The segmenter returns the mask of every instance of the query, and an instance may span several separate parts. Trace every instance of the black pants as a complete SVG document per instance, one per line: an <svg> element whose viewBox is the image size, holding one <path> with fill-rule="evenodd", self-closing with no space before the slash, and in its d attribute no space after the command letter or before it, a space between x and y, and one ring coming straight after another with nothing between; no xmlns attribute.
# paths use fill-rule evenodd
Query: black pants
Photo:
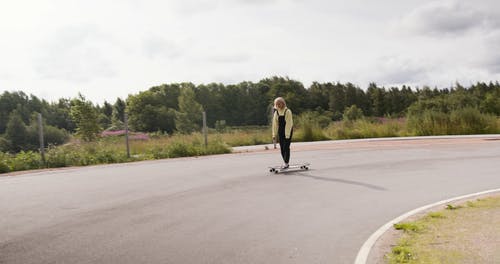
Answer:
<svg viewBox="0 0 500 264"><path fill-rule="evenodd" d="M281 153L283 159L286 164L288 164L290 159L290 153L291 137L288 139L286 139L284 135L282 136L280 136L279 141Z"/></svg>

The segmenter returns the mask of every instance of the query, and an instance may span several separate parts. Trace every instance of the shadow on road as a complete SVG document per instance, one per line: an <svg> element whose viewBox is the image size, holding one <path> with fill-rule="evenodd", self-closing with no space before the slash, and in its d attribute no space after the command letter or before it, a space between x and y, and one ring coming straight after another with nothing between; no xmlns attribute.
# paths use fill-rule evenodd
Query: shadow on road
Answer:
<svg viewBox="0 0 500 264"><path fill-rule="evenodd" d="M337 182L354 185L366 187L367 188L376 190L381 191L387 191L387 189L386 188L375 185L355 181L336 178L330 178L326 177L316 176L301 172L293 171L287 173L283 172L284 174L302 177L315 179L316 180L326 181L333 182Z"/></svg>

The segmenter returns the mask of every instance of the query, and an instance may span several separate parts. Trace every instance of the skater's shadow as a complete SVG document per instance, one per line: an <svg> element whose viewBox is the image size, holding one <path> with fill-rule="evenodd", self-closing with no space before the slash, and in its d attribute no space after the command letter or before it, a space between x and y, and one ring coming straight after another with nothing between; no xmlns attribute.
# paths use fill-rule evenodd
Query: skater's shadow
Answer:
<svg viewBox="0 0 500 264"><path fill-rule="evenodd" d="M361 186L372 189L382 191L387 191L387 189L386 188L371 184L360 182L350 180L335 178L316 176L297 171L292 171L288 173L285 174L290 175L292 175L302 177L309 178L317 180L333 182L337 182L354 185Z"/></svg>

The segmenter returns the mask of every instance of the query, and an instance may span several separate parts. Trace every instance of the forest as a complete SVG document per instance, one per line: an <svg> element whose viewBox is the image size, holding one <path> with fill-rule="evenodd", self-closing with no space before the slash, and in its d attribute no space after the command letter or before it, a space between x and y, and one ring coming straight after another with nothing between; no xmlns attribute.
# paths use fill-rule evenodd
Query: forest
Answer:
<svg viewBox="0 0 500 264"><path fill-rule="evenodd" d="M433 131L426 132L421 126L425 118L434 120L443 119L458 122L465 117L469 118L466 125L473 126L474 120L497 118L500 114L500 84L496 82L485 83L481 82L465 87L457 82L452 88L408 87L381 87L374 83L363 89L351 83L314 82L307 88L301 82L285 77L274 76L255 82L243 82L236 84L211 83L207 84L180 83L164 84L147 89L124 99L118 98L113 102L93 103L80 94L72 98L62 98L52 103L17 90L13 92L4 91L0 96L0 151L14 153L21 151L35 150L39 149L37 116L39 112L43 117L45 144L54 146L66 143L73 137L86 141L93 141L100 137L103 131L115 131L124 129L124 116L128 115L128 126L134 132L159 133L168 135L177 134L188 134L201 130L202 112L206 111L208 127L216 129L234 127L265 126L269 124L272 111L272 101L279 96L284 97L296 117L308 116L325 125L349 119L368 118L404 118L411 125L415 126L415 135L433 134ZM488 123L483 124L471 133L486 133L497 130L485 127ZM438 134L455 134L451 125L447 125L446 129Z"/></svg>

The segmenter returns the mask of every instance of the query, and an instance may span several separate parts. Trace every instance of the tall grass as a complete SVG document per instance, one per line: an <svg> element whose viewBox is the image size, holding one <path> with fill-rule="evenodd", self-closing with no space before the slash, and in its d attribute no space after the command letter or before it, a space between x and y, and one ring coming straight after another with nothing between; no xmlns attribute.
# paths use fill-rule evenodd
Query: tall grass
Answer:
<svg viewBox="0 0 500 264"><path fill-rule="evenodd" d="M413 134L418 136L441 135L474 134L481 134L498 133L500 128L497 116L481 113L478 109L470 107L451 111L449 114L435 110L424 110L423 113L409 115L408 120L408 131Z"/></svg>
<svg viewBox="0 0 500 264"><path fill-rule="evenodd" d="M223 142L232 147L239 146L252 145L256 145L269 143L272 139L272 133L270 127L242 127L238 128L227 129L225 133L217 133L213 130L209 135L209 141L218 140Z"/></svg>
<svg viewBox="0 0 500 264"><path fill-rule="evenodd" d="M130 140L130 158L127 157L124 136L113 136L101 138L95 142L87 143L73 140L68 144L56 147L52 146L47 149L44 163L37 152L28 151L15 154L0 153L0 173L23 170L52 167L81 166L111 163L117 163L144 160L229 153L231 147L246 145L266 144L271 142L271 128L266 127L244 127L229 129L222 133L211 130L208 136L208 147L204 143L204 139L202 133L167 135L156 133L149 134L148 139L141 139ZM369 119L365 118L352 121L344 121L327 124L326 119L316 113L307 113L296 117L295 121L293 141L314 141L330 139L347 139L410 136L456 134L473 134L500 133L500 121L497 117L480 113L477 109L467 108L453 111L449 114L429 110L417 115L412 115L405 119Z"/></svg>
<svg viewBox="0 0 500 264"><path fill-rule="evenodd" d="M353 121L344 121L332 123L326 130L324 134L333 139L350 139L369 138L390 137L407 136L405 121L404 119L360 119Z"/></svg>
<svg viewBox="0 0 500 264"><path fill-rule="evenodd" d="M325 123L323 118L316 112L306 112L294 119L294 141L318 141L330 139L329 137L324 134L324 127L330 122Z"/></svg>
<svg viewBox="0 0 500 264"><path fill-rule="evenodd" d="M45 163L42 161L39 153L31 151L14 154L9 154L0 152L0 173L33 169L91 165L115 163L155 159L206 155L226 153L230 152L228 145L219 140L210 140L206 147L200 134L194 134L192 135L159 136L146 141L130 141L131 158L127 158L125 140L122 136L111 138L103 138L95 142L80 142L75 140L71 143L60 146L48 148L45 155Z"/></svg>

